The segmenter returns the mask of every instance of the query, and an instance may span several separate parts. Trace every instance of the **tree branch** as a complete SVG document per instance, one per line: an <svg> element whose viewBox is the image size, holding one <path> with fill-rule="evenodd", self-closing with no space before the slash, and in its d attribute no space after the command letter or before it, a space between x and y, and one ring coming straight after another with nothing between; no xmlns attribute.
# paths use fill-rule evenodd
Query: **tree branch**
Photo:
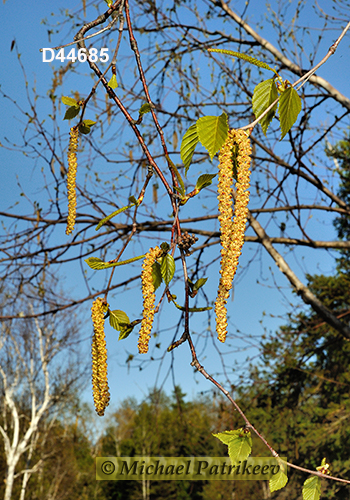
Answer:
<svg viewBox="0 0 350 500"><path fill-rule="evenodd" d="M262 244L274 260L279 269L287 278L297 293L302 298L305 303L310 305L314 310L322 318L331 326L341 333L346 338L350 339L350 328L336 317L298 278L288 265L284 259L275 249L272 244L270 239L258 221L250 214L248 218L251 226L259 238Z"/></svg>

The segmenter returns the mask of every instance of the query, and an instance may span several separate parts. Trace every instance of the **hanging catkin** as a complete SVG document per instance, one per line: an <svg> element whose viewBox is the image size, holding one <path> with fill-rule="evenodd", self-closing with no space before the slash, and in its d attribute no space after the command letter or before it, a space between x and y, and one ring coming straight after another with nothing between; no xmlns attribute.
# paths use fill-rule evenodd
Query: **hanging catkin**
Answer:
<svg viewBox="0 0 350 500"><path fill-rule="evenodd" d="M141 326L139 334L138 347L140 353L148 353L148 345L152 328L154 316L155 292L152 274L152 267L157 258L161 256L162 250L157 246L154 248L150 248L144 259L142 266L141 280L142 280L143 310L143 317L141 322Z"/></svg>
<svg viewBox="0 0 350 500"><path fill-rule="evenodd" d="M76 152L78 147L78 143L79 131L77 127L72 127L70 130L70 138L68 150L68 166L67 181L68 203L68 214L67 221L66 234L69 235L73 231L75 223L76 215L76 187L77 165L77 157Z"/></svg>
<svg viewBox="0 0 350 500"><path fill-rule="evenodd" d="M217 338L223 343L227 334L227 313L226 304L232 286L232 282L238 266L238 262L243 244L248 212L250 177L250 159L251 149L249 137L249 133L241 130L231 130L225 143L219 153L219 169L218 190L220 233L221 247L221 261L220 278L217 298L215 304ZM233 197L234 160L237 168L236 193ZM234 197L235 201L233 211L233 201Z"/></svg>
<svg viewBox="0 0 350 500"><path fill-rule="evenodd" d="M104 328L104 315L108 308L101 298L97 298L93 303L91 310L91 314L94 331L92 342L92 380L94 404L96 411L99 416L103 416L105 409L109 403L110 397L107 376L107 353Z"/></svg>

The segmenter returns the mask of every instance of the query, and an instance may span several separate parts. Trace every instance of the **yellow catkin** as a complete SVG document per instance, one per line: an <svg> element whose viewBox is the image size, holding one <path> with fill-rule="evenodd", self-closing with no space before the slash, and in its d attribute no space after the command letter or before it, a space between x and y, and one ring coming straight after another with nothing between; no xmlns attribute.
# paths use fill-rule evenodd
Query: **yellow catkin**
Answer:
<svg viewBox="0 0 350 500"><path fill-rule="evenodd" d="M221 253L221 273L217 298L215 304L217 338L223 343L227 334L227 313L226 304L232 286L232 282L238 266L238 262L244 240L248 211L250 176L250 161L251 147L248 133L240 130L231 130L227 139L219 154L219 177L218 184L219 216L222 248ZM233 172L232 147L237 147L237 172L236 191L234 207L234 217L232 221L233 211Z"/></svg>
<svg viewBox="0 0 350 500"><path fill-rule="evenodd" d="M76 153L78 146L78 141L79 131L77 127L72 127L70 130L70 138L68 150L68 166L67 181L68 203L68 214L67 221L66 234L69 235L73 231L75 223L76 215L76 186L77 164L77 157Z"/></svg>
<svg viewBox="0 0 350 500"><path fill-rule="evenodd" d="M91 314L94 331L92 342L92 380L94 404L96 411L99 416L103 416L105 409L109 403L110 397L107 376L107 353L104 328L104 315L108 307L101 298L97 298L93 303L91 310Z"/></svg>
<svg viewBox="0 0 350 500"><path fill-rule="evenodd" d="M143 262L141 275L143 300L143 317L141 322L141 326L139 334L138 347L140 353L148 353L148 347L154 316L155 293L152 275L152 267L156 259L162 254L162 250L158 247L150 248L149 252L147 253Z"/></svg>

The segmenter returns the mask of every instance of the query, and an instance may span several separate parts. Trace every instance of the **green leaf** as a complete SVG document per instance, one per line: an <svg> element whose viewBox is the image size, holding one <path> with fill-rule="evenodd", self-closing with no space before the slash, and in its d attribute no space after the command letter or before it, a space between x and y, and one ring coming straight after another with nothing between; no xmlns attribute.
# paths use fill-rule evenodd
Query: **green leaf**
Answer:
<svg viewBox="0 0 350 500"><path fill-rule="evenodd" d="M223 431L225 432L212 435L216 437L224 443L228 445L228 452L233 465L239 461L243 461L247 459L251 452L252 443L250 431L245 430L247 429L241 428L243 429L228 431Z"/></svg>
<svg viewBox="0 0 350 500"><path fill-rule="evenodd" d="M130 334L133 330L134 326L126 326L121 329L120 332L119 336L118 341L121 340L126 339Z"/></svg>
<svg viewBox="0 0 350 500"><path fill-rule="evenodd" d="M84 125L84 123L80 124L79 128L79 132L86 135L90 133L91 130L89 126Z"/></svg>
<svg viewBox="0 0 350 500"><path fill-rule="evenodd" d="M109 314L109 320L110 326L117 330L117 331L121 331L127 325L129 325L130 321L126 313L120 310L115 310L111 311L110 309Z"/></svg>
<svg viewBox="0 0 350 500"><path fill-rule="evenodd" d="M91 257L87 259L85 259L85 261L89 266L91 268L95 270L101 270L109 268L127 264L131 263L144 258L144 254L140 256L136 257L124 261L114 262L111 263L102 261L102 259L95 257Z"/></svg>
<svg viewBox="0 0 350 500"><path fill-rule="evenodd" d="M213 116L208 116L202 117L197 120L197 129L199 140L201 143L207 150L212 161L215 154L218 152L225 142L228 134L228 126L227 117L226 113L222 113L219 117Z"/></svg>
<svg viewBox="0 0 350 500"><path fill-rule="evenodd" d="M70 120L76 117L80 112L80 107L76 105L68 108L65 113L64 120Z"/></svg>
<svg viewBox="0 0 350 500"><path fill-rule="evenodd" d="M198 289L205 285L206 281L207 283L208 278L201 278L196 281L196 282L193 286L193 290L200 290Z"/></svg>
<svg viewBox="0 0 350 500"><path fill-rule="evenodd" d="M85 120L83 121L84 125L85 125L89 127L90 127L97 123L96 121L89 120Z"/></svg>
<svg viewBox="0 0 350 500"><path fill-rule="evenodd" d="M286 464L282 461L278 459L278 464L280 467L280 471L269 480L270 493L271 492L281 489L287 484L288 480L287 472L287 468Z"/></svg>
<svg viewBox="0 0 350 500"><path fill-rule="evenodd" d="M312 476L305 481L302 490L303 500L319 500L321 491L321 481L319 477L317 476Z"/></svg>
<svg viewBox="0 0 350 500"><path fill-rule="evenodd" d="M141 115L141 116L151 111L151 105L148 103L144 103L139 110L139 115Z"/></svg>
<svg viewBox="0 0 350 500"><path fill-rule="evenodd" d="M197 122L196 124L191 125L184 135L182 139L180 150L181 159L185 167L185 171L186 175L189 167L191 163L192 159L196 146L199 141L197 130Z"/></svg>
<svg viewBox="0 0 350 500"><path fill-rule="evenodd" d="M212 307L208 306L206 307L193 307L188 309L189 312L201 312L205 311L212 310ZM177 308L182 311L186 311L186 309L184 306L180 306L175 300L172 301L176 307Z"/></svg>
<svg viewBox="0 0 350 500"><path fill-rule="evenodd" d="M200 190L199 191L206 187L207 187L212 184L212 179L218 174L202 174L197 180L196 185L196 189Z"/></svg>
<svg viewBox="0 0 350 500"><path fill-rule="evenodd" d="M160 246L160 247L163 252L164 253L168 253L170 249L170 245L166 242L162 242Z"/></svg>
<svg viewBox="0 0 350 500"><path fill-rule="evenodd" d="M92 126L97 122L90 120L85 120L80 124L79 129L79 131L83 134L89 134L91 130L91 126Z"/></svg>
<svg viewBox="0 0 350 500"><path fill-rule="evenodd" d="M169 254L165 254L161 259L160 268L161 266L161 274L165 284L168 285L171 281L174 275L175 269L175 261L173 257Z"/></svg>
<svg viewBox="0 0 350 500"><path fill-rule="evenodd" d="M275 82L273 78L262 82L255 87L252 102L253 111L257 119L278 97L278 94ZM275 115L277 108L277 104L261 119L260 124L265 135L268 128L272 120Z"/></svg>
<svg viewBox="0 0 350 500"><path fill-rule="evenodd" d="M113 89L117 88L118 87L117 78L116 80L116 75L113 74L111 78L108 83L108 86Z"/></svg>
<svg viewBox="0 0 350 500"><path fill-rule="evenodd" d="M224 49L208 49L208 51L212 52L216 52L225 54L244 60L261 68L267 69L272 71L277 75L278 75L275 69L271 68L268 64L261 61L246 54L241 53Z"/></svg>
<svg viewBox="0 0 350 500"><path fill-rule="evenodd" d="M154 290L157 290L161 284L162 282L162 277L161 266L158 262L154 262L153 266L152 267L152 275Z"/></svg>
<svg viewBox="0 0 350 500"><path fill-rule="evenodd" d="M137 202L136 200L136 203L132 203L129 205L120 209L119 209L106 217L100 221L96 228L96 231L100 229L102 226L104 224L117 215L130 208L134 206ZM129 200L130 202L130 199Z"/></svg>
<svg viewBox="0 0 350 500"><path fill-rule="evenodd" d="M62 99L63 104L68 105L66 106L74 107L78 106L79 108L78 102L74 99L66 96L62 96L61 101Z"/></svg>
<svg viewBox="0 0 350 500"><path fill-rule="evenodd" d="M301 100L297 92L293 87L289 87L281 94L279 104L279 113L281 129L282 134L281 141L283 138L290 129L295 122L301 110Z"/></svg>

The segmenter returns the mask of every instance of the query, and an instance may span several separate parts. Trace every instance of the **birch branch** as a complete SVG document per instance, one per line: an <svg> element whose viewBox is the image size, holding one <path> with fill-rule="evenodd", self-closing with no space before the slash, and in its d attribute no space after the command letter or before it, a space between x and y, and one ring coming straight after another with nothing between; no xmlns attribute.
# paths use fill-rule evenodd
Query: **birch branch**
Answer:
<svg viewBox="0 0 350 500"><path fill-rule="evenodd" d="M267 40L261 36L247 23L237 14L230 8L224 0L219 0L219 4L224 11L251 36L263 47L268 51L288 69L292 72L299 76L305 71L294 63ZM312 83L322 88L327 91L329 95L350 111L350 99L345 96L328 82L328 81L323 78L313 74L308 80ZM215 6L219 5L217 0L210 0Z"/></svg>

